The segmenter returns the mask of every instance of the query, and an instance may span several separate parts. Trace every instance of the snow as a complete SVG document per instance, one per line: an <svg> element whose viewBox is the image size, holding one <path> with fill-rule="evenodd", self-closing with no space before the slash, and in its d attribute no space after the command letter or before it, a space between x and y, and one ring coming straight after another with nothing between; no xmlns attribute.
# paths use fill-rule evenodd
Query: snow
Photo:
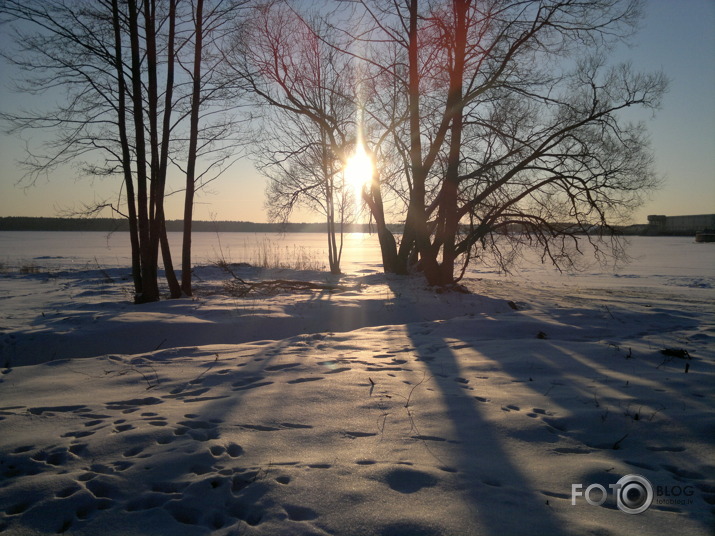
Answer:
<svg viewBox="0 0 715 536"><path fill-rule="evenodd" d="M509 278L490 272L472 272L466 283L474 294L440 294L424 288L421 279L374 274L375 259L356 260L342 279L322 273L237 268L245 279L301 279L355 286L347 292L320 291L241 298L227 296L221 283L227 276L211 265L196 268L196 297L134 306L127 268L102 268L90 258L62 267L35 254L35 274L7 268L0 281L0 534L155 535L463 535L712 534L715 523L715 299L715 248L686 239L653 239L632 244L633 263L616 271L591 266L579 274L558 274L532 261ZM645 513L629 515L618 508L611 492L602 506L592 506L580 495L572 506L572 484L613 484L629 473L645 476L659 494ZM691 360L662 354L663 349L686 350Z"/></svg>

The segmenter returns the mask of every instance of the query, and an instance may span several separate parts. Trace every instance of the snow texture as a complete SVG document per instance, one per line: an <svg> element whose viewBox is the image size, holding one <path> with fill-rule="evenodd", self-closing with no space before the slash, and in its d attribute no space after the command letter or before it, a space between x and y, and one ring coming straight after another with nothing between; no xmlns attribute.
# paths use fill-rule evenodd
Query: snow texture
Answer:
<svg viewBox="0 0 715 536"><path fill-rule="evenodd" d="M693 263L666 252L660 257L675 264L634 265L621 271L558 275L535 265L512 277L474 273L466 282L473 295L436 293L415 277L393 277L357 270L339 279L354 290L236 298L223 293L224 272L210 266L196 268L197 297L133 306L127 269L61 269L5 272L0 280L0 534L149 535L581 535L712 534L715 523L715 314L715 248L676 243L698 255L699 269L677 267ZM629 473L645 476L660 493L646 512L632 516L618 509L612 493L602 506L590 506L581 495L572 505L572 484L613 484ZM285 278L338 282L322 273L274 272L242 266L241 275L251 280ZM687 351L682 356L662 354L665 349Z"/></svg>

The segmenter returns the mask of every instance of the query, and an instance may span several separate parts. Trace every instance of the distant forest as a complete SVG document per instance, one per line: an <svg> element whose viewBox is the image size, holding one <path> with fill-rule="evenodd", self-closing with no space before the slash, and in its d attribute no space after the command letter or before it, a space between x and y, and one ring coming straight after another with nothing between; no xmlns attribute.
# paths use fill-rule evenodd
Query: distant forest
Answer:
<svg viewBox="0 0 715 536"><path fill-rule="evenodd" d="M91 219L81 218L21 217L0 217L0 231L77 231L120 232L129 230L128 219L96 218ZM209 232L294 233L299 232L326 233L326 223L259 223L239 221L193 221L193 232ZM352 232L376 232L369 224L345 224L343 231L347 233ZM167 232L182 232L183 220L171 220L166 222ZM401 233L402 225L388 225L393 232Z"/></svg>
<svg viewBox="0 0 715 536"><path fill-rule="evenodd" d="M85 231L108 232L129 232L128 220L111 218L91 218L13 217L0 217L0 231ZM326 233L326 223L260 223L240 221L193 221L193 232L235 232L258 233ZM646 225L641 224L622 227L616 227L619 233L626 235L659 234L654 232ZM345 224L343 231L347 233L357 232L376 233L375 227L368 224ZM182 232L183 220L170 220L166 222L167 232ZM387 224L387 228L394 234L402 234L403 225L399 224ZM516 226L510 230L519 233L521 229ZM560 224L565 228L569 228L572 224ZM690 235L695 233L682 233ZM340 226L335 230L340 231Z"/></svg>

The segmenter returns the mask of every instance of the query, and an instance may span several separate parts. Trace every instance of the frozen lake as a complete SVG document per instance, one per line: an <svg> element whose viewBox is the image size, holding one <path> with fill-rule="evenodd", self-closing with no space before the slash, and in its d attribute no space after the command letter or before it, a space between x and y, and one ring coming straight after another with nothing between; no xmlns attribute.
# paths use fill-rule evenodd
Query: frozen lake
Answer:
<svg viewBox="0 0 715 536"><path fill-rule="evenodd" d="M82 268L86 265L96 268L97 264L106 268L131 266L131 253L128 233L120 232L109 234L101 232L0 232L0 262L11 268L29 264L54 269ZM305 254L320 264L327 264L327 247L326 236L321 233L226 233L198 232L193 234L192 246L194 263L198 265L211 264L222 256L231 263L246 262L252 264L267 250L288 260L297 252ZM347 271L369 268L381 270L379 244L376 235L353 233L344 236L343 262ZM175 265L180 265L182 233L168 233Z"/></svg>
<svg viewBox="0 0 715 536"><path fill-rule="evenodd" d="M715 244L695 243L693 237L629 237L627 251L632 260L624 266L600 265L587 253L580 263L580 272L572 274L561 274L549 264L542 264L537 253L529 253L510 277L538 283L577 283L587 277L592 285L595 279L609 285L639 284L672 285L697 288L715 288ZM13 270L26 266L35 266L40 269L59 270L90 268L118 268L130 266L130 248L127 233L73 232L0 232L0 264L7 270ZM222 256L228 261L257 264L260 256L267 251L284 259L300 255L306 256L320 266L326 266L327 248L325 235L318 233L219 233L198 232L193 234L193 256L195 265L210 264ZM376 235L354 233L345 235L342 264L343 271L348 274L381 272L380 250ZM506 277L496 271L475 263L467 276L471 278L502 279ZM181 233L169 233L175 265L180 263Z"/></svg>

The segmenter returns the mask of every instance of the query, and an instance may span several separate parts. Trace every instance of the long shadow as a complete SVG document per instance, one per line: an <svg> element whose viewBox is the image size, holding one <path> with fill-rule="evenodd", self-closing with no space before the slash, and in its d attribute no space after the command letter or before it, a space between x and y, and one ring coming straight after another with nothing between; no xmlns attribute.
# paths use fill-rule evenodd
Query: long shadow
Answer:
<svg viewBox="0 0 715 536"><path fill-rule="evenodd" d="M419 324L409 324L407 328L418 358L425 363L431 374L430 384L438 388L446 407L446 416L452 424L458 451L456 455L458 475L464 490L464 495L473 513L473 520L463 520L468 533L501 535L506 534L527 534L540 533L554 535L568 534L559 525L559 521L552 513L544 497L537 492L507 451L496 432L478 409L474 396L459 386L459 380L464 374L456 357L444 339L439 339L439 351L435 353L426 351L422 341L425 335L424 327ZM499 505L506 504L511 506L506 510L512 513L515 502L519 504L519 516L507 515ZM430 336L430 346L434 349L435 337Z"/></svg>
<svg viewBox="0 0 715 536"><path fill-rule="evenodd" d="M237 298L235 302L207 312L202 310L202 304L189 299L173 300L135 306L128 302L115 302L116 295L108 292L107 300L88 302L77 299L69 309L65 294L48 304L26 328L9 333L7 338L11 343L2 345L2 367L7 363L13 366L29 365L60 359L99 356L109 354L137 354L175 347L200 346L212 344L236 344L258 340L272 340L303 334L350 331L364 327L392 324L395 320L391 307L400 306L399 322L412 322L450 317L449 311L434 311L424 307L410 307L402 300L380 295L351 297L349 293L314 292L285 301L282 297ZM97 287L90 284L88 279L73 275L94 295L101 296L111 284Z"/></svg>
<svg viewBox="0 0 715 536"><path fill-rule="evenodd" d="M554 447L554 453L605 456L623 469L623 475L604 470L598 463L588 470L587 455L579 465L585 486L594 482L606 486L631 473L646 475L654 485L688 485L710 497L706 462L689 451L689 444L712 443L697 417L712 413L712 395L704 385L713 374L713 361L705 359L696 364L703 376L683 374L682 363L666 364L661 374L655 374L663 357L654 350L653 355L629 357L625 348L619 349L603 342L599 334L617 333L619 340L640 336L648 318L630 311L614 311L616 317L606 318L595 309L560 311L555 325L513 311L500 320L475 319L473 336L463 328L441 329L434 326L427 331L449 332L449 341L435 333L427 332L424 323L407 326L418 357L431 372L431 384L439 388L457 441L458 471L465 487L465 495L474 507L475 525L482 527L483 534L523 533L566 534L549 505L548 498L570 499L571 482L564 482L560 490L537 489L508 452L497 431L485 419L472 392L457 384L475 379L462 368L469 363L461 362L450 347L473 347L509 380L541 399L540 407L519 414L527 421L531 418L542 422L545 435L578 443L577 447ZM519 357L498 349L499 339L507 337L484 335L491 330L509 330L508 341L518 340L524 349ZM708 521L685 507L652 507L656 510L680 513L706 528ZM517 519L504 518L498 505L518 500L524 515ZM672 318L677 329L685 329L698 323L690 313ZM678 421L678 437L661 435L671 429L670 418ZM503 409L520 411L521 399ZM611 497L604 507L617 510ZM621 512L614 512L614 524Z"/></svg>
<svg viewBox="0 0 715 536"><path fill-rule="evenodd" d="M596 483L606 487L617 482L622 475L634 473L646 476L653 486L691 486L698 500L711 497L712 486L708 481L708 461L701 458L702 443L714 444L713 439L703 427L706 422L713 422L712 417L704 421L703 416L712 415L713 396L706 386L715 371L715 364L708 360L696 364L700 372L685 374L682 363L666 363L660 354L629 356L630 352L596 344L584 352L583 341L555 340L532 341L529 370L514 360L494 358L503 372L520 380L543 398L550 411L530 416L542 420L549 431L579 446L562 450L566 453L586 455L580 471L585 486ZM708 521L687 506L664 506L654 502L650 509L679 514L708 529ZM594 463L589 469L587 456L592 454L609 460L624 473L603 470L602 465ZM610 495L604 507L616 510L615 499ZM570 483L564 481L562 491L568 495ZM527 374L536 381L528 381Z"/></svg>
<svg viewBox="0 0 715 536"><path fill-rule="evenodd" d="M454 424L458 454L456 462L458 473L473 519L464 521L465 533L482 534L531 534L535 519L541 533L555 535L566 534L558 527L558 520L550 513L545 499L532 490L527 477L521 473L488 423L477 410L475 401L454 379L461 376L457 356L448 348L446 340L439 341L443 347L437 359L430 350L420 347L420 337L424 324L413 322L407 324L408 334L413 341L418 359L426 363L433 378L430 384L438 388L447 407L447 416ZM263 421L256 423L246 417L236 422L227 420L240 415L245 396L272 379L266 372L275 366L271 360L281 353L280 342L271 342L256 350L256 355L246 357L244 366L223 375L217 375L220 365L213 364L209 356L203 357L200 365L210 372L190 385L184 386L172 394L176 399L190 403L193 413L178 424L181 432L198 441L228 442L228 438L218 435L218 427L211 423L224 423L250 434L250 426L261 426L263 431L281 424ZM230 481L211 476L218 489L231 486L233 492L224 494L231 505L229 514L251 524L260 522L262 494L269 493L267 485L251 483L249 472L237 473ZM342 306L333 303L327 310L329 316L323 318L325 331L338 331L372 322L385 323L384 319L369 315L367 311L351 306L342 311ZM230 397L212 399L213 387L230 381L233 388ZM499 510L499 504L510 504L519 503L520 516L506 518ZM216 471L216 465L208 458L201 462L208 475ZM311 299L322 307L325 301L331 301L329 295L313 295ZM303 335L317 346L322 339ZM503 306L500 302L484 305L489 309ZM239 457L235 464L246 463ZM415 313L415 320L425 320ZM275 403L291 403L284 399ZM265 448L271 448L267 440Z"/></svg>
<svg viewBox="0 0 715 536"><path fill-rule="evenodd" d="M454 350L456 340L477 350L504 374L545 399L543 407L564 409L534 415L549 432L583 443L583 451L604 453L634 468L634 472L672 476L682 482L704 481L704 475L696 474L691 466L697 464L683 444L702 435L692 419L683 425L688 435L668 442L641 431L649 421L632 417L640 409L617 407L612 400L631 396L636 386L608 373L600 362L579 353L579 348L594 331L607 330L610 320L586 314L587 310L562 312L558 327L511 312L502 319L474 319L474 325L486 330L473 335L461 329L439 331L438 324L408 323L406 327L417 357L430 372L430 385L438 390L454 435L454 463L464 496L472 512L472 519L464 520L465 532L483 534L567 534L547 500L502 441L503 431L495 429L472 392L464 388L460 379L473 379L464 372L464 362ZM222 452L218 426L245 403L245 395L270 380L265 371L274 366L272 359L281 354L281 340L257 346L255 355L246 355L245 364L220 375L223 365L214 363L211 355L202 355L199 366L208 373L168 394L187 406L185 416L166 437L174 441L166 450L191 447L193 451L175 449L155 471L165 481L126 506L139 512L162 506L182 525L203 525L217 530L238 518L250 525L260 523L261 497L268 492L266 483L254 482L250 470L228 473L242 464L240 445L227 442ZM387 323L384 318L359 307L341 307L327 294L317 294L310 298L319 307L329 304L315 328L319 333ZM688 379L664 380L651 385L653 399L645 397L641 386L638 403L653 405L656 399L667 408L681 406L680 392L707 393L693 373ZM504 359L494 345L508 336L491 334L489 330L505 330L504 326L514 327L508 338L520 338L528 351L524 359ZM143 407L160 395L151 390L146 397L107 408L124 416L159 410L160 405ZM191 505L200 493L215 493L228 507L217 508L210 519ZM594 424L578 422L565 411L573 404L594 404L588 414ZM622 435L620 428L608 427L600 437L590 427L602 424L606 405L613 406L605 421L606 426L616 420L630 434L613 448ZM230 342L232 325L217 323L207 333L226 333L209 343ZM712 411L704 394L687 401L695 411ZM597 380L608 395L572 380L573 376ZM214 397L213 388L230 382L232 394L227 398ZM178 482L187 471L205 475L192 484ZM616 312L619 318L638 329L644 320ZM603 351L614 359L627 359L603 344ZM550 339L536 340L539 330L549 333ZM693 319L681 319L678 329L685 329ZM645 467L639 456L646 452L651 460ZM594 472L591 478L611 478L601 472ZM125 471L144 470L138 462ZM687 380L692 387L671 389ZM197 346L196 333L191 333L191 346ZM504 511L512 513L518 509L519 516L506 517ZM570 492L569 483L564 483L564 493ZM578 335L569 337L578 324ZM133 462L134 453L123 455ZM95 419L88 411L83 419ZM673 461L675 456L683 458L682 463ZM102 475L92 479L102 484ZM310 515L296 511L295 517ZM237 424L263 424L241 421ZM711 364L704 370L713 373ZM246 329L239 322L236 329ZM319 344L320 337L310 339ZM416 315L414 320L427 320Z"/></svg>

